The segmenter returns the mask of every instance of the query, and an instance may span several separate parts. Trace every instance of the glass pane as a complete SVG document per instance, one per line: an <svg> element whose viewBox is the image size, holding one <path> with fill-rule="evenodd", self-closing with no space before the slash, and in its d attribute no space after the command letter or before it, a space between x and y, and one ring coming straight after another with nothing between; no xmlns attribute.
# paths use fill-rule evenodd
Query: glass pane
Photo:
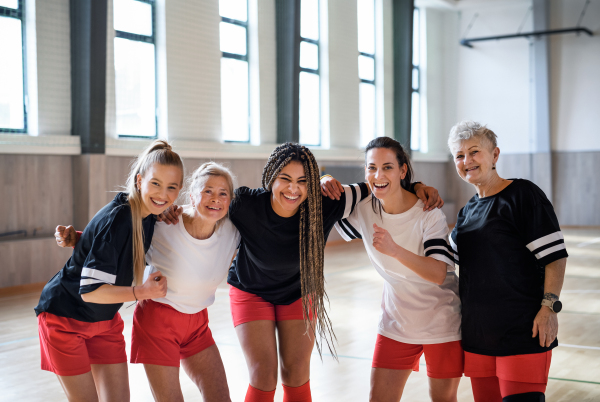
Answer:
<svg viewBox="0 0 600 402"><path fill-rule="evenodd" d="M16 9L18 9L18 0L0 0L0 6Z"/></svg>
<svg viewBox="0 0 600 402"><path fill-rule="evenodd" d="M375 0L358 0L357 4L358 18L358 46L359 52L374 54L375 52Z"/></svg>
<svg viewBox="0 0 600 402"><path fill-rule="evenodd" d="M114 29L117 30L141 35L152 36L153 32L152 25L152 5L150 4L134 0L114 0L113 4L114 24Z"/></svg>
<svg viewBox="0 0 600 402"><path fill-rule="evenodd" d="M419 78L419 69L415 67L413 67L412 72L412 86L413 90L419 90L420 85L418 84L420 83Z"/></svg>
<svg viewBox="0 0 600 402"><path fill-rule="evenodd" d="M361 146L366 146L368 142L376 137L376 120L375 122L376 111L375 84L360 83L359 85L360 115L359 113L360 121L360 128Z"/></svg>
<svg viewBox="0 0 600 402"><path fill-rule="evenodd" d="M411 150L419 150L421 142L420 134L421 136L420 123L420 95L417 91L412 93L412 98L411 135Z"/></svg>
<svg viewBox="0 0 600 402"><path fill-rule="evenodd" d="M360 55L358 60L359 66L359 77L362 79L371 80L371 81L375 79L375 72L374 59L372 58Z"/></svg>
<svg viewBox="0 0 600 402"><path fill-rule="evenodd" d="M413 65L419 65L420 61L419 55L420 49L420 26L419 9L415 8L413 16Z"/></svg>
<svg viewBox="0 0 600 402"><path fill-rule="evenodd" d="M319 50L318 45L304 41L300 43L300 66L304 68L308 68L316 70L319 68Z"/></svg>
<svg viewBox="0 0 600 402"><path fill-rule="evenodd" d="M22 47L21 22L19 19L0 17L0 38L2 38L2 62L0 62L0 77L2 77L2 82L0 85L0 128L9 129L24 129L24 110L23 87L23 68Z"/></svg>
<svg viewBox="0 0 600 402"><path fill-rule="evenodd" d="M226 141L249 141L249 105L248 82L248 63L240 60L222 57L221 60L221 106L223 139Z"/></svg>
<svg viewBox="0 0 600 402"><path fill-rule="evenodd" d="M219 11L221 16L241 21L247 21L247 0L219 0Z"/></svg>
<svg viewBox="0 0 600 402"><path fill-rule="evenodd" d="M224 22L220 22L220 47L222 52L234 53L235 54L246 55L246 28L237 25Z"/></svg>
<svg viewBox="0 0 600 402"><path fill-rule="evenodd" d="M114 46L115 56L116 115L117 114L116 128L119 135L156 136L156 124L155 111L156 107L155 76L155 49L153 44L129 40L121 38L115 38Z"/></svg>
<svg viewBox="0 0 600 402"><path fill-rule="evenodd" d="M316 74L301 72L299 79L299 139L301 144L310 145L320 145L320 77Z"/></svg>
<svg viewBox="0 0 600 402"><path fill-rule="evenodd" d="M319 0L301 0L301 30L300 35L305 38L317 40L319 39Z"/></svg>

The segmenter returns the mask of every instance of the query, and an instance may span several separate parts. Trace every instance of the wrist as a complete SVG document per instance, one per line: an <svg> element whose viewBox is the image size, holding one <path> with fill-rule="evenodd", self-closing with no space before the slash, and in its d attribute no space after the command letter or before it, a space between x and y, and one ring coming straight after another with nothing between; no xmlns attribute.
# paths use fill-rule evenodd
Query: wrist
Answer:
<svg viewBox="0 0 600 402"><path fill-rule="evenodd" d="M333 178L332 177L332 176L328 174L324 174L326 175L322 175L320 178L320 180L322 180L329 177Z"/></svg>

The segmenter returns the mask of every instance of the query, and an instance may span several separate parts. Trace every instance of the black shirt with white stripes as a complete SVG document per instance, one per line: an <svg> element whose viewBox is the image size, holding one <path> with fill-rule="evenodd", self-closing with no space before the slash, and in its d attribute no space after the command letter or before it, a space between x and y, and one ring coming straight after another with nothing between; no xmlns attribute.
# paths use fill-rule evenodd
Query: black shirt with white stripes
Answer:
<svg viewBox="0 0 600 402"><path fill-rule="evenodd" d="M86 322L98 322L112 319L123 304L103 304L87 303L82 300L81 294L89 293L106 284L118 286L131 286L133 279L133 251L131 210L126 193L118 193L115 198L95 215L87 226L75 247L72 255L63 268L47 283L42 292L39 303L35 309L36 315L45 312ZM145 252L149 248L153 235L156 216L151 214L142 220Z"/></svg>
<svg viewBox="0 0 600 402"><path fill-rule="evenodd" d="M276 215L271 205L271 192L261 188L257 189L242 187L237 189L229 210L229 217L240 233L242 238L238 253L230 268L227 282L240 290L254 294L276 305L288 305L301 298L299 244L299 213L287 218ZM323 196L322 205L324 235L326 240L336 221L348 216L357 204L368 195L369 191L365 183L346 186L339 201Z"/></svg>
<svg viewBox="0 0 600 402"><path fill-rule="evenodd" d="M544 291L545 266L557 260L568 257L560 227L552 205L541 189L528 180L513 179L512 183L500 192L492 196L480 198L476 194L459 212L456 225L450 236L451 243L459 269L460 284L459 288L462 305L462 344L465 351L489 356L504 356L521 354L542 353L557 346L557 339L548 348L539 346L539 338L532 338L533 321L540 309Z"/></svg>

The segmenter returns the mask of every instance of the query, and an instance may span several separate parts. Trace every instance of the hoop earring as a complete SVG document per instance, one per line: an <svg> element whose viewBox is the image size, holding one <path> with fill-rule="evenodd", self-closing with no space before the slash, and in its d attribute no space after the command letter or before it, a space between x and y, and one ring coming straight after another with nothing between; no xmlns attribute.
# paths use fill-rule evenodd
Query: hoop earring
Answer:
<svg viewBox="0 0 600 402"><path fill-rule="evenodd" d="M492 170L496 170L495 164L493 164Z"/></svg>

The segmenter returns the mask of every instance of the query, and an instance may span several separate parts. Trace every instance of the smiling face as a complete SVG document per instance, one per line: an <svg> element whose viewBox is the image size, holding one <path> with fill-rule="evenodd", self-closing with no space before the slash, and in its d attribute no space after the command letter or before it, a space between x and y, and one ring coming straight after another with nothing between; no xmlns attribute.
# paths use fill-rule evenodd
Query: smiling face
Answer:
<svg viewBox="0 0 600 402"><path fill-rule="evenodd" d="M281 171L272 184L272 193L271 204L274 210L279 216L286 217L293 216L298 210L302 202L306 199L308 194L307 187L307 180L302 162L297 161L290 161Z"/></svg>
<svg viewBox="0 0 600 402"><path fill-rule="evenodd" d="M468 183L476 185L484 183L490 179L494 172L493 168L499 157L500 151L498 147L492 149L486 142L477 137L475 137L462 141L453 148L453 155L456 169L460 177Z"/></svg>
<svg viewBox="0 0 600 402"><path fill-rule="evenodd" d="M366 158L365 177L369 185L374 196L379 199L383 200L388 197L394 197L401 189L401 181L406 175L408 168L406 164L400 165L393 150L386 148L373 148L367 152Z"/></svg>
<svg viewBox="0 0 600 402"><path fill-rule="evenodd" d="M177 198L182 185L183 177L183 173L179 167L155 163L145 172L144 176L137 174L137 187L140 191L143 203L142 210L142 216L145 217L150 214L158 215L165 211Z"/></svg>
<svg viewBox="0 0 600 402"><path fill-rule="evenodd" d="M231 196L229 183L225 177L219 176L211 175L201 187L198 194L191 194L190 196L193 206L203 220L210 221L215 223L226 216L231 200Z"/></svg>

